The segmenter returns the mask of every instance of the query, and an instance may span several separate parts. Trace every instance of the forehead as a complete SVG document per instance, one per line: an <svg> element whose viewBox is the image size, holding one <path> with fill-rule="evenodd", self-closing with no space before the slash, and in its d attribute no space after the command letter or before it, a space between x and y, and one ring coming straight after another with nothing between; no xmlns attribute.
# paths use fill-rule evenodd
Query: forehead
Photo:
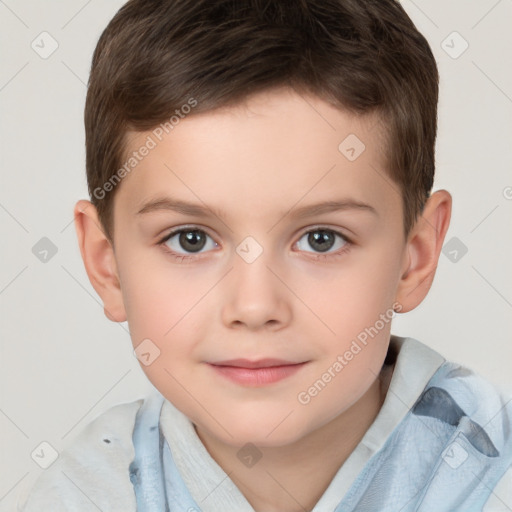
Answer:
<svg viewBox="0 0 512 512"><path fill-rule="evenodd" d="M381 210L395 210L400 203L398 188L384 170L385 134L383 125L376 115L360 116L343 111L314 96L308 96L286 89L257 94L239 105L175 118L172 124L163 124L145 132L130 132L127 137L126 158L138 152L136 165L123 179L116 201L120 208L128 208L132 214L150 200L168 193L187 201L199 202L234 215L251 212L253 216L273 215L275 208L280 211L324 199L346 198L371 204ZM144 146L152 147L141 158L139 150Z"/></svg>

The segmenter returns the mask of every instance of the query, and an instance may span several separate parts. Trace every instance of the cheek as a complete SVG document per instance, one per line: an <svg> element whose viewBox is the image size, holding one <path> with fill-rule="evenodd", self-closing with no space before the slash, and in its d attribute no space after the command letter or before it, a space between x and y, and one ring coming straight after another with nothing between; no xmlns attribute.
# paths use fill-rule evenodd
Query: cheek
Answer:
<svg viewBox="0 0 512 512"><path fill-rule="evenodd" d="M189 319L195 306L207 290L205 281L191 276L190 271L185 271L169 264L161 257L143 260L128 259L125 271L121 273L123 298L134 345L140 337L160 339L164 344L172 335L174 330L180 327L180 323Z"/></svg>
<svg viewBox="0 0 512 512"><path fill-rule="evenodd" d="M177 401L186 400L186 394L182 397L183 389L179 382L184 382L194 374L194 350L199 338L192 333L196 332L194 325L196 321L195 310L199 310L200 300L205 291L196 287L185 277L186 273L160 268L156 265L144 265L142 272L134 272L133 266L128 279L123 284L123 293L132 343L143 371L156 388L166 392L168 398ZM149 361L144 359L144 354L149 354Z"/></svg>
<svg viewBox="0 0 512 512"><path fill-rule="evenodd" d="M387 313L393 304L397 285L398 261L396 254L368 250L356 252L339 265L333 265L328 269L324 266L317 269L311 266L307 272L298 272L295 276L289 275L287 280L294 283L293 291L307 308L306 316L313 327L315 323L320 333L333 341L337 338L343 345L349 337L353 337L364 328L374 324L381 314Z"/></svg>
<svg viewBox="0 0 512 512"><path fill-rule="evenodd" d="M366 249L360 260L354 265L353 274L353 279L350 290L352 299L367 314L375 316L385 312L393 304L398 285L401 260L400 246L399 241L393 239L391 233L386 236L381 235L370 248Z"/></svg>

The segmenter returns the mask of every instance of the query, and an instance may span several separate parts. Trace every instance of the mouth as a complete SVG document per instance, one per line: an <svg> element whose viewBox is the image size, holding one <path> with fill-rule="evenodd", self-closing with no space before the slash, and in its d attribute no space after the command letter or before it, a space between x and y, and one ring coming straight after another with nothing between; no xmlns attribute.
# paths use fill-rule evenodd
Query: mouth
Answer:
<svg viewBox="0 0 512 512"><path fill-rule="evenodd" d="M232 359L234 360L222 361L208 364L217 374L237 384L252 387L257 387L271 384L282 380L295 374L309 362L295 362L276 359L263 359L252 361L245 359Z"/></svg>

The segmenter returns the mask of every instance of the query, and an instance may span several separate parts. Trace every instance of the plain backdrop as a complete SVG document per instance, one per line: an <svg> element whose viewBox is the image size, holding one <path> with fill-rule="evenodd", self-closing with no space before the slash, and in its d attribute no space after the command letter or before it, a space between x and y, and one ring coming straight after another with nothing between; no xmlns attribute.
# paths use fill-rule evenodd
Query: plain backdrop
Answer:
<svg viewBox="0 0 512 512"><path fill-rule="evenodd" d="M31 455L46 441L59 453L94 418L115 404L139 399L152 389L133 354L126 325L112 323L104 317L101 303L88 280L80 257L73 222L73 206L77 199L88 198L85 178L83 112L88 75L93 49L103 29L124 1L120 0L25 1L1 0L0 5L0 46L3 52L0 73L1 164L0 219L2 234L2 260L0 279L1 345L0 360L0 510L14 510L17 497L43 470ZM421 340L449 359L474 369L508 394L512 393L512 241L512 31L512 2L508 0L403 1L403 6L432 46L441 75L436 189L447 188L455 199L451 224L432 290L419 308L394 320L393 333ZM41 261L41 246L47 250L46 261Z"/></svg>

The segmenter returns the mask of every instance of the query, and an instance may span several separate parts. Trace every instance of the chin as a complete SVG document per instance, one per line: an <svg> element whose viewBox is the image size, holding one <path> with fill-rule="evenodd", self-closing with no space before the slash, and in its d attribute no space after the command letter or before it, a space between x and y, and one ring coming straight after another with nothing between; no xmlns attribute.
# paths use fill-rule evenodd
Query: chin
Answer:
<svg viewBox="0 0 512 512"><path fill-rule="evenodd" d="M288 422L281 416L280 418L262 422L254 418L249 418L248 422L231 422L227 433L216 425L214 429L213 434L224 443L236 447L242 447L250 443L262 448L280 447L292 444L308 434L310 430L304 426L300 426L295 423Z"/></svg>

